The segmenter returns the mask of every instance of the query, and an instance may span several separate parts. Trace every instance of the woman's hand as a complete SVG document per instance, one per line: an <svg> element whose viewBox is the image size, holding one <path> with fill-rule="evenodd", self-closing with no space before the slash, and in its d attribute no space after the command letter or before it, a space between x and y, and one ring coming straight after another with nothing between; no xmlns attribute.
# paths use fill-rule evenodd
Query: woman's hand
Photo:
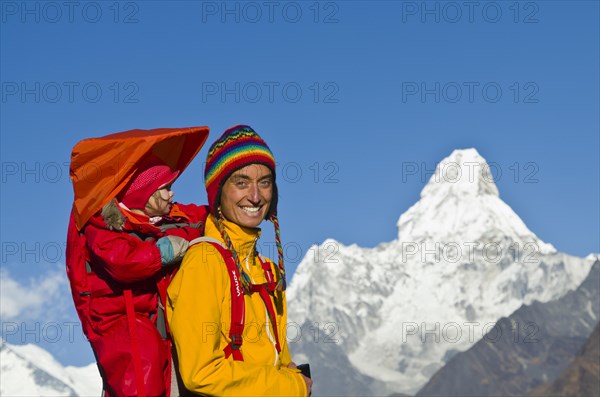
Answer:
<svg viewBox="0 0 600 397"><path fill-rule="evenodd" d="M305 376L301 374L306 384L307 390L307 396L310 396L312 391L312 386L313 382L312 379ZM297 367L295 363L293 362L292 362L288 364L288 368L291 368L296 369Z"/></svg>

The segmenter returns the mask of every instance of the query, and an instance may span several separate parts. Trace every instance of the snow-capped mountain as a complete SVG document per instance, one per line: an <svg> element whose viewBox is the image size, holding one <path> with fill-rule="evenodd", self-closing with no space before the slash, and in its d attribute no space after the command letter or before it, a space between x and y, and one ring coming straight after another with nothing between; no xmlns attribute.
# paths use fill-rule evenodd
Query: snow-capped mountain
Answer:
<svg viewBox="0 0 600 397"><path fill-rule="evenodd" d="M475 149L457 150L438 164L429 182L422 191L418 202L402 214L397 224L399 233L398 240L406 242L418 242L431 241L441 243L456 243L461 244L478 242L482 243L510 241L514 244L518 243L523 247L529 243L539 253L548 254L557 252L552 245L544 243L533 234L507 204L500 199L498 190L493 180L491 169Z"/></svg>
<svg viewBox="0 0 600 397"><path fill-rule="evenodd" d="M372 379L371 394L398 393L413 394L457 352L466 350L485 335L499 318L509 315L521 306L537 300L543 302L553 300L578 287L590 270L595 257L580 258L557 252L553 246L540 240L500 197L486 161L473 149L455 151L441 162L422 192L420 200L402 215L398 222L398 239L372 248L362 248L355 245L345 246L332 239L311 248L298 267L288 289L289 322L303 325L316 323L331 341L337 341L352 366L337 370L347 374L355 371ZM304 353L310 361L316 353L332 346L315 342L314 338L304 338L290 345L294 353ZM346 382L324 369L327 374L320 382L328 382L327 393L320 392L316 381L314 394L343 394L342 389L331 387L331 382ZM317 375L320 363L312 364Z"/></svg>
<svg viewBox="0 0 600 397"><path fill-rule="evenodd" d="M498 320L495 327L483 338L466 351L454 355L427 383L415 396L419 397L448 396L478 397L491 396L525 396L544 383L549 387L571 363L597 325L600 318L600 260L596 260L591 270L586 278L575 291L570 291L559 299L544 303L534 302L530 305L523 305L509 316ZM588 367L591 378L584 381L577 372L568 378L573 383L592 385L594 380L600 379L600 356L596 354L595 360L584 360L598 363L595 369ZM536 391L536 396L596 396L600 394L575 392L572 384L568 393ZM563 385L556 385L555 389L561 389Z"/></svg>
<svg viewBox="0 0 600 397"><path fill-rule="evenodd" d="M39 347L31 344L23 345L11 345L0 339L0 396L12 397L17 396L101 396L102 382L96 364L92 363L84 367L74 367L70 366L64 367L53 358L51 354Z"/></svg>

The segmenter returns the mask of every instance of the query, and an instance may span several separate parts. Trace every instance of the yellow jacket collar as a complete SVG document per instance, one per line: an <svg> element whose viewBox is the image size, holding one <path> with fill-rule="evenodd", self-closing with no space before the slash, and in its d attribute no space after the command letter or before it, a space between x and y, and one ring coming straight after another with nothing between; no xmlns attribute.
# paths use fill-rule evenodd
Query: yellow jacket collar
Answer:
<svg viewBox="0 0 600 397"><path fill-rule="evenodd" d="M242 260L249 256L254 254L256 243L260 237L261 229L259 228L249 228L238 225L222 218L221 222L234 247L237 251L238 257ZM216 239L222 242L226 245L217 226L215 217L211 214L207 219L205 229L205 235Z"/></svg>

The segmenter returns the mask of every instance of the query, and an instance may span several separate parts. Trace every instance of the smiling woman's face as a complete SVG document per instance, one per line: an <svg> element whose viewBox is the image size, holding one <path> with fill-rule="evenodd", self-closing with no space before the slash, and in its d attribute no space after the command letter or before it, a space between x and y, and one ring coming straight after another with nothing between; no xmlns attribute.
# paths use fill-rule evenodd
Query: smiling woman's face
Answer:
<svg viewBox="0 0 600 397"><path fill-rule="evenodd" d="M270 169L264 165L260 164L251 164L234 172L226 181L223 186L221 194L221 209L222 213L226 219L244 227L254 228L258 226L265 217L270 207L273 191L273 178Z"/></svg>

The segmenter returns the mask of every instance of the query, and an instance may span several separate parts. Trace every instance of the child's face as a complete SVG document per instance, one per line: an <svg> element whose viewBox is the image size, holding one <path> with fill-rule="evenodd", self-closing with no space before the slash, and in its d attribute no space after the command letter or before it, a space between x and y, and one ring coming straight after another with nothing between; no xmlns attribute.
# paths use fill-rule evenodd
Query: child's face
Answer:
<svg viewBox="0 0 600 397"><path fill-rule="evenodd" d="M151 217L156 216L161 216L166 215L170 212L172 205L172 200L175 193L171 190L171 186L169 185L154 192L147 202L145 209L146 214Z"/></svg>

